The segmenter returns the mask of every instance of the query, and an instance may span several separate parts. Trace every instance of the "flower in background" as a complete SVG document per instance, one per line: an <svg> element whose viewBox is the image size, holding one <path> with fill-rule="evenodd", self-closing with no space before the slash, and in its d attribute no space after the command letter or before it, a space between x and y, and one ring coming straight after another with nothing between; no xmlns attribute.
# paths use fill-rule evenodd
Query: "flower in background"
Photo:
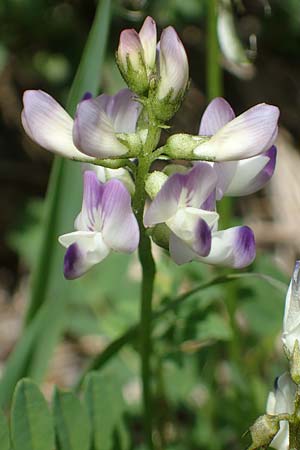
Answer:
<svg viewBox="0 0 300 450"><path fill-rule="evenodd" d="M113 96L103 94L95 98L86 95L78 105L74 121L64 109L48 94L40 90L30 90L23 93L24 108L22 112L22 123L26 132L33 140L46 149L67 158L91 162L95 159L121 156L128 152L127 147L117 139L116 133L134 133L138 117L142 106L134 100L134 95L129 89L123 89Z"/></svg>
<svg viewBox="0 0 300 450"><path fill-rule="evenodd" d="M296 261L294 270L286 297L285 310L284 315L283 326L282 341L285 347L291 355L292 355L296 339L300 345L300 261Z"/></svg>
<svg viewBox="0 0 300 450"><path fill-rule="evenodd" d="M211 136L211 138L194 149L194 154L200 158L209 158L223 163L219 168L220 176L219 189L232 195L242 195L253 192L261 187L270 177L273 173L275 165L276 149L272 147L277 136L278 128L279 109L275 106L262 103L254 106L242 114L236 117L231 107L224 98L215 98L208 106L203 115L200 126L199 134L205 136ZM238 160L245 160L244 162Z"/></svg>
<svg viewBox="0 0 300 450"><path fill-rule="evenodd" d="M165 223L170 230L169 249L172 258L178 265L194 260L200 261L211 264L240 268L244 267L251 263L255 256L255 242L252 230L245 226L234 227L218 232L218 223L219 215L211 207L211 199L216 188L217 178L216 174L212 167L205 163L198 163L195 167L185 174L176 173L170 176L156 196L145 213L144 222L145 226L153 226L157 224Z"/></svg>
<svg viewBox="0 0 300 450"><path fill-rule="evenodd" d="M274 392L270 392L268 397L266 410L268 414L275 415L283 413L292 414L294 410L294 402L296 391L296 386L293 382L289 374L287 372L282 375L276 379L275 384L275 388ZM270 446L278 450L289 450L289 426L288 421L284 420L280 422L280 428L278 432L271 442Z"/></svg>
<svg viewBox="0 0 300 450"><path fill-rule="evenodd" d="M84 190L82 208L80 213L75 221L75 227L76 231L60 236L59 241L63 246L67 248L64 261L64 274L67 279L73 279L81 276L94 265L100 262L112 251L130 253L136 250L139 242L139 228L135 217L131 208L131 198L127 190L119 180L112 179L105 183L101 183L97 178L96 172L91 171L86 171L84 175Z"/></svg>

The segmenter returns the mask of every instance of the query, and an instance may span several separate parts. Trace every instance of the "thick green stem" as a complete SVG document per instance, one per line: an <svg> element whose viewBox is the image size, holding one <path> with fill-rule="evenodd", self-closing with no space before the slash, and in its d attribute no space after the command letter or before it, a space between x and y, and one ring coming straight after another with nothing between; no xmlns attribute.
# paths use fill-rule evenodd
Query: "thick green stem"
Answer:
<svg viewBox="0 0 300 450"><path fill-rule="evenodd" d="M139 224L140 232L139 257L142 269L141 303L140 318L140 340L141 370L143 390L144 420L144 426L145 438L148 450L152 450L153 446L152 435L152 426L153 422L152 409L153 405L151 387L151 331L153 285L155 276L155 263L152 255L150 238L147 236L143 223L143 216L146 197L145 188L145 181L153 159L152 153L158 142L160 131L155 123L149 114L149 126L147 138L142 153L139 157L136 179L136 188L133 203L133 208Z"/></svg>
<svg viewBox="0 0 300 450"><path fill-rule="evenodd" d="M141 237L139 249L139 256L142 268L143 278L142 276L141 298L140 333L141 370L142 374L143 393L144 413L144 427L146 440L149 450L153 448L152 439L152 424L153 420L152 409L153 408L151 386L151 332L152 328L151 324L152 314L152 302L153 288L155 273L155 264L152 255L150 238L143 233Z"/></svg>

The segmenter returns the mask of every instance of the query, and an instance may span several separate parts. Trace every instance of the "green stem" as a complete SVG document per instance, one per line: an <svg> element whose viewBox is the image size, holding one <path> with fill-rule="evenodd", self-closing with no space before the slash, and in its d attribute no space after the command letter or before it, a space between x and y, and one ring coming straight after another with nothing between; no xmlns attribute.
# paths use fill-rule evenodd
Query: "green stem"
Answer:
<svg viewBox="0 0 300 450"><path fill-rule="evenodd" d="M140 341L141 371L143 391L144 419L144 425L145 439L149 450L153 450L152 431L153 422L152 409L153 405L151 387L151 334L152 304L153 288L155 276L155 263L152 255L150 238L147 236L143 221L144 208L146 199L145 184L146 177L149 171L153 158L153 151L157 144L160 134L161 133L148 110L149 118L149 126L147 138L141 155L140 153L136 177L136 188L133 200L133 209L136 215L139 225L140 232L139 257L142 269L141 301L140 320Z"/></svg>
<svg viewBox="0 0 300 450"><path fill-rule="evenodd" d="M218 0L207 0L208 11L207 14L207 61L206 65L207 73L206 71L207 79L207 96L209 100L212 100L213 98L222 94L222 73L220 65L220 55L218 42L217 29L217 16Z"/></svg>

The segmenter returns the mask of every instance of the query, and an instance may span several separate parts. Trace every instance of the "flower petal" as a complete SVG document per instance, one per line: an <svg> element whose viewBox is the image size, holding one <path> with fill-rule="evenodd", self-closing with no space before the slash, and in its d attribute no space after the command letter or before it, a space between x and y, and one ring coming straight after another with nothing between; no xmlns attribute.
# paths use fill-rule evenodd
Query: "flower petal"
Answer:
<svg viewBox="0 0 300 450"><path fill-rule="evenodd" d="M201 120L199 131L198 135L203 135L210 136L214 135L217 131L229 122L235 118L235 114L229 103L225 99L221 97L217 97L211 101L205 110Z"/></svg>
<svg viewBox="0 0 300 450"><path fill-rule="evenodd" d="M94 265L102 261L109 253L110 249L103 240L101 233L95 232L84 232L79 231L67 234L66 234L59 237L59 241L63 246L68 247L64 259L64 274L66 279L74 279L79 277L85 273Z"/></svg>
<svg viewBox="0 0 300 450"><path fill-rule="evenodd" d="M242 226L240 227L235 227L222 231L217 231L212 234L212 241L211 250L208 256L204 258L202 257L197 257L197 260L210 264L226 266L236 268L243 268L250 264L255 259L255 239L252 230L246 226Z"/></svg>
<svg viewBox="0 0 300 450"><path fill-rule="evenodd" d="M217 175L216 198L217 200L221 200L228 188L236 171L237 166L239 162L235 161L229 161L225 162L217 162L213 163L212 167L213 167Z"/></svg>
<svg viewBox="0 0 300 450"><path fill-rule="evenodd" d="M145 226L150 226L159 223L165 222L175 214L178 208L188 206L199 208L204 203L214 190L217 178L215 172L209 164L205 163L197 163L190 171L185 174L176 173L170 176L151 204L146 212L144 219Z"/></svg>
<svg viewBox="0 0 300 450"><path fill-rule="evenodd" d="M52 152L68 158L78 158L92 161L95 158L90 158L83 154L74 146L72 136L73 120L63 108L48 94L40 90L29 90L24 93L23 99L24 107L22 114L22 123L26 132L33 140L46 149Z"/></svg>
<svg viewBox="0 0 300 450"><path fill-rule="evenodd" d="M76 147L86 154L99 158L105 158L124 155L128 151L125 145L121 144L118 140L115 134L114 123L113 119L105 111L105 109L109 108L109 96L105 95L102 95L93 99L88 99L81 102L78 105L74 122L73 133L73 139Z"/></svg>
<svg viewBox="0 0 300 450"><path fill-rule="evenodd" d="M249 158L259 154L266 150L273 144L272 140L275 138L277 130L277 124L279 116L279 109L275 106L264 104L260 104L251 108L225 125L208 141L198 146L193 152L199 157L204 157L213 159L217 161L226 161Z"/></svg>
<svg viewBox="0 0 300 450"><path fill-rule="evenodd" d="M104 185L99 181L95 172L93 171L86 171L84 174L83 199L81 212L80 212L75 221L75 229L82 231L101 231L102 227L102 220L100 208L100 204L102 200L104 189Z"/></svg>
<svg viewBox="0 0 300 450"><path fill-rule="evenodd" d="M206 256L209 254L211 247L211 230L217 222L218 218L218 214L215 212L202 210L195 208L188 207L186 208L180 208L172 218L166 221L166 225L195 252L200 256Z"/></svg>
<svg viewBox="0 0 300 450"><path fill-rule="evenodd" d="M275 393L271 391L268 397L266 410L267 414L274 415L284 413L293 413L294 407L294 402L296 391L296 386L291 379L290 375L286 372L277 379L275 383ZM289 426L287 421L280 421L280 428L278 432L275 436L271 443L271 447L280 450L288 450L289 446Z"/></svg>
<svg viewBox="0 0 300 450"><path fill-rule="evenodd" d="M157 34L156 23L152 17L148 16L145 20L141 29L139 33L140 40L143 48L144 56L144 60L147 67L151 69L155 67L156 56Z"/></svg>
<svg viewBox="0 0 300 450"><path fill-rule="evenodd" d="M142 44L138 33L133 29L126 29L121 32L119 44L117 52L118 60L122 65L124 70L128 70L127 63L127 58L129 58L131 64L133 69L137 69L140 65L140 57L143 51L142 48Z"/></svg>
<svg viewBox="0 0 300 450"><path fill-rule="evenodd" d="M272 146L269 150L255 157L239 161L236 166L235 173L230 182L226 190L226 195L235 196L240 196L252 194L262 188L270 179L274 173L276 162L277 150L275 146ZM231 164L230 162L220 164Z"/></svg>
<svg viewBox="0 0 300 450"><path fill-rule="evenodd" d="M134 96L133 92L128 89L121 89L116 95L109 97L109 102L106 109L107 114L111 118L115 132L120 133L134 133L136 130L136 126L137 120L142 108L141 104L134 100Z"/></svg>
<svg viewBox="0 0 300 450"><path fill-rule="evenodd" d="M197 255L191 249L183 240L176 236L176 234L172 233L170 234L169 245L169 249L171 258L173 259L176 264L181 265L191 261L195 259Z"/></svg>
<svg viewBox="0 0 300 450"><path fill-rule="evenodd" d="M162 31L159 47L159 60L160 80L158 88L158 98L162 99L168 95L172 89L171 99L175 99L180 92L184 93L189 79L189 67L186 53L182 43L173 27L170 26Z"/></svg>
<svg viewBox="0 0 300 450"><path fill-rule="evenodd" d="M103 226L102 230L104 239L108 246L116 251L130 253L136 250L139 242L139 229L137 221L132 211L131 204L131 198L127 190L119 180L113 179L105 183L103 195L101 202L101 209L103 221Z"/></svg>
<svg viewBox="0 0 300 450"><path fill-rule="evenodd" d="M300 342L300 261L296 261L294 270L286 297L285 310L284 314L282 339L283 343L288 349L292 353L296 339Z"/></svg>

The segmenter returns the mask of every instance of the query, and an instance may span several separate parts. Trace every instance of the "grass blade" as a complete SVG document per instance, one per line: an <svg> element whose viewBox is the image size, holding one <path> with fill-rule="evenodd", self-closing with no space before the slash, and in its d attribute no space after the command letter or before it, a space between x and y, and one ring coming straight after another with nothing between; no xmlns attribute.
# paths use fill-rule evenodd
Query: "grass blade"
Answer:
<svg viewBox="0 0 300 450"><path fill-rule="evenodd" d="M0 403L5 406L10 400L14 387L18 380L24 376L29 375L37 380L41 379L45 371L54 347L63 331L64 320L51 320L43 314L39 314L39 309L46 309L51 317L63 318L66 306L71 295L72 287L76 289L76 282L71 286L63 277L62 271L63 251L57 243L57 236L73 228L73 220L80 207L81 197L81 172L80 165L57 157L54 162L46 198L46 210L42 240L40 246L40 253L33 276L31 296L26 318L26 326L21 340L9 359L0 384ZM73 115L76 105L86 91L97 93L100 83L110 19L111 5L111 0L99 0L95 17L80 64L71 89L67 107L68 111ZM46 308L42 307L47 304Z"/></svg>

